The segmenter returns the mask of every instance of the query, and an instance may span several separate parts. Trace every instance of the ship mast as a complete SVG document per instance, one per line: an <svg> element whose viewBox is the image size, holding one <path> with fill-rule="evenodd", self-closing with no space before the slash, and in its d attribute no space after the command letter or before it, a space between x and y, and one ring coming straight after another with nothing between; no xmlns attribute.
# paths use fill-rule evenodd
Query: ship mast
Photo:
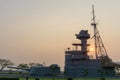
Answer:
<svg viewBox="0 0 120 80"><path fill-rule="evenodd" d="M94 21L90 24L93 26L94 30L94 37L93 35L94 39L95 44L94 42L95 50L95 55L97 60L98 58L98 57L97 53L98 55L97 50L97 40L96 36L97 30L96 26L97 24L95 20L95 16L94 5L92 5L92 10L93 8L92 14L93 16L92 21Z"/></svg>
<svg viewBox="0 0 120 80"><path fill-rule="evenodd" d="M105 60L110 61L112 60L109 58L106 50L101 37L97 28L97 24L95 18L95 14L94 5L92 5L92 10L93 8L92 14L93 16L91 25L93 26L94 30L94 34L92 38L94 38L95 52L96 59L100 59L104 61L103 59L107 59ZM106 62L105 61L105 63L106 63Z"/></svg>

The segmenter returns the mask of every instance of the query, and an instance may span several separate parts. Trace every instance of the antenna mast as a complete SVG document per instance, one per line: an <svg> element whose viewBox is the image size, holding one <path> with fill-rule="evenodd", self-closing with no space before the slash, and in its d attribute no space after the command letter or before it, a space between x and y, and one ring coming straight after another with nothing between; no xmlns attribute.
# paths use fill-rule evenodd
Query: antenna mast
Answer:
<svg viewBox="0 0 120 80"><path fill-rule="evenodd" d="M94 37L93 35L94 39L95 44L94 42L95 48L95 54L97 60L98 58L98 57L97 53L98 55L97 50L97 39L96 35L97 33L97 29L96 24L97 26L95 19L95 14L94 5L92 5L92 11L93 9L92 14L93 16L92 21L94 21L90 24L94 27Z"/></svg>
<svg viewBox="0 0 120 80"><path fill-rule="evenodd" d="M92 38L94 38L95 49L95 53L96 59L100 59L102 64L105 64L103 65L107 64L112 61L108 56L107 52L104 45L101 37L97 28L97 24L95 20L95 16L94 5L92 5L93 12L92 10L93 17L92 20L93 22L91 24L94 28L94 34Z"/></svg>

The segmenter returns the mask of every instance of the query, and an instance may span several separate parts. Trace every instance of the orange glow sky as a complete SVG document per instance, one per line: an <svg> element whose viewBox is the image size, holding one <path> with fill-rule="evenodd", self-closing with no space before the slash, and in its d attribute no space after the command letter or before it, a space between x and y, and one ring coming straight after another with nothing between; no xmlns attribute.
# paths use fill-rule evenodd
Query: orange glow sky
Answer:
<svg viewBox="0 0 120 80"><path fill-rule="evenodd" d="M96 20L99 23L98 28L101 34L102 38L104 42L109 55L113 60L114 61L120 61L120 34L120 0L0 0L0 58L10 59L12 61L16 64L22 63L37 62L41 63L45 62L48 66L49 65L53 63L56 63L63 67L64 65L64 51L67 47L71 46L71 43L76 40L74 34L76 34L82 29L88 29L90 34L93 34L92 30L94 29L90 26L92 15L91 13L92 9L92 4L96 5L95 6Z"/></svg>

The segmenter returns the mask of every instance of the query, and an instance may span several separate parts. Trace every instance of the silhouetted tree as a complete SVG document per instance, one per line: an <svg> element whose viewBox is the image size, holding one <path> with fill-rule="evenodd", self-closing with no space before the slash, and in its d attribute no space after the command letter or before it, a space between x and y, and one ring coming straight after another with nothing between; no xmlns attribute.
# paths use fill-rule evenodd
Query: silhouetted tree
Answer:
<svg viewBox="0 0 120 80"><path fill-rule="evenodd" d="M30 67L35 66L43 66L43 64L37 63L29 63Z"/></svg>
<svg viewBox="0 0 120 80"><path fill-rule="evenodd" d="M14 63L9 60L4 59L0 59L0 71L1 71L5 68L9 66L14 65Z"/></svg>
<svg viewBox="0 0 120 80"><path fill-rule="evenodd" d="M43 66L43 64L37 63L36 62L36 66Z"/></svg>
<svg viewBox="0 0 120 80"><path fill-rule="evenodd" d="M35 66L35 63L29 63L30 67Z"/></svg>
<svg viewBox="0 0 120 80"><path fill-rule="evenodd" d="M20 64L16 67L19 68L29 68L29 65L27 64Z"/></svg>

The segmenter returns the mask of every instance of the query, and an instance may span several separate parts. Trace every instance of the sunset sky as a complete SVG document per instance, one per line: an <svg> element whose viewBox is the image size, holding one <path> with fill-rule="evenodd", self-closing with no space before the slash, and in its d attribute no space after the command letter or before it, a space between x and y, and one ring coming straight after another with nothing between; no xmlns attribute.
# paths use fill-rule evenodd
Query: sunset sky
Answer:
<svg viewBox="0 0 120 80"><path fill-rule="evenodd" d="M26 63L35 62L41 63L45 62L47 66L48 65L55 63L59 65L63 68L64 64L64 51L65 51L67 47L71 47L71 43L75 41L76 41L76 37L74 35L78 33L82 29L88 29L90 34L93 34L93 27L91 27L92 11L92 4L96 5L95 6L96 21L99 25L97 26L99 30L109 55L113 60L113 61L120 62L120 0L0 0L0 58L10 59L12 61L16 64L22 63ZM87 42L92 43L90 39L89 41Z"/></svg>

